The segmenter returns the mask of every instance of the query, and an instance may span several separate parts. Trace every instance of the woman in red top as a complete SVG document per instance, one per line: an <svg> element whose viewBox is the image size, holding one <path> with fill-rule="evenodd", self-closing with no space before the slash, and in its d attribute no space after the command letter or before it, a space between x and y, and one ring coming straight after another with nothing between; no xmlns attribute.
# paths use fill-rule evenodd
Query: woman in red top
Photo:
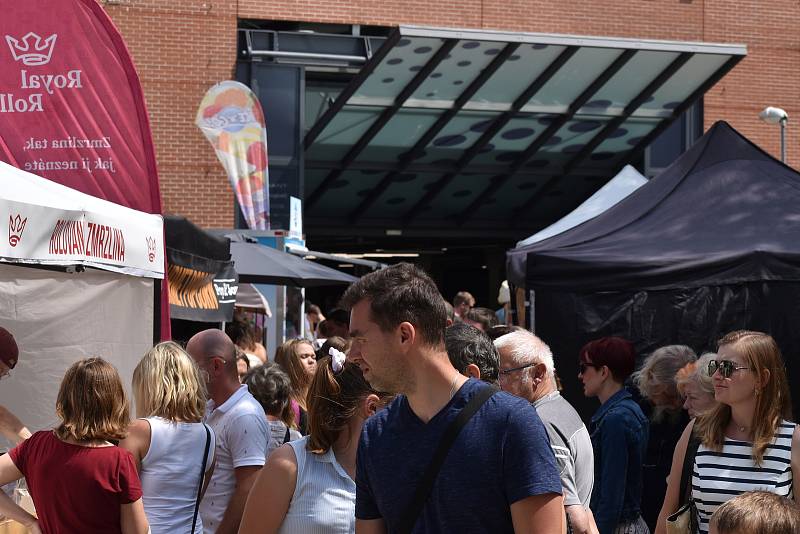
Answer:
<svg viewBox="0 0 800 534"><path fill-rule="evenodd" d="M40 431L0 458L0 484L5 484L25 476L38 516L38 521L0 491L0 513L26 525L33 534L53 534L86 532L132 534L147 534L148 526L143 507L141 486L132 455L113 443L125 437L129 419L129 408L118 373L112 365L100 358L89 358L77 362L68 369L62 381L57 399L56 413L62 423L52 431Z"/></svg>

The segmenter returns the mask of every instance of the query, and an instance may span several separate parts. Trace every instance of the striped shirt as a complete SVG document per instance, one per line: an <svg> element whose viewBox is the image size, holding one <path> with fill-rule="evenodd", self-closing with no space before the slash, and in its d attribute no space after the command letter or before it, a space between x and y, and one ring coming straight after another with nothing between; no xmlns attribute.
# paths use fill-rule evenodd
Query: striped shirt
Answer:
<svg viewBox="0 0 800 534"><path fill-rule="evenodd" d="M278 532L280 534L352 534L355 530L355 501L356 485L336 459L331 447L325 454L314 454L307 450L306 445L310 438L306 437L289 443L295 454L297 462L297 477L296 486L285 518Z"/></svg>
<svg viewBox="0 0 800 534"><path fill-rule="evenodd" d="M771 492L783 496L792 497L791 445L795 424L787 421L782 421L772 442L766 448L761 466L757 466L752 456L752 443L733 440L726 438L721 452L712 451L700 444L695 459L692 480L692 495L698 509L700 533L708 533L710 517L719 505L744 492L758 490Z"/></svg>

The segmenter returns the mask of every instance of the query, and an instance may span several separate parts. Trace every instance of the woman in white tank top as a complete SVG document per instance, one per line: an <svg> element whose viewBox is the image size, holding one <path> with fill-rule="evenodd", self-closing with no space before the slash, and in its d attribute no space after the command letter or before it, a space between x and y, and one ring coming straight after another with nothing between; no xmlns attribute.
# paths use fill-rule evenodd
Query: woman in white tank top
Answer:
<svg viewBox="0 0 800 534"><path fill-rule="evenodd" d="M142 485L144 508L153 534L202 533L203 527L199 514L195 515L197 505L210 479L214 461L215 439L213 431L201 422L205 409L206 399L205 387L196 365L180 346L173 342L163 342L153 347L141 360L134 371L132 384L138 418L130 425L128 437L119 444L132 453L136 462Z"/></svg>
<svg viewBox="0 0 800 534"><path fill-rule="evenodd" d="M692 466L691 495L697 509L697 532L708 533L710 516L723 503L742 493L755 490L767 491L800 501L800 492L792 492L793 478L800 475L800 428L788 421L791 417L791 400L783 361L777 344L771 336L760 332L735 331L720 339L717 359L709 361L709 373L713 380L718 405L689 423L675 450L667 491L655 534L666 534L666 518L682 505L679 501L682 469L690 438L693 434L700 443Z"/></svg>
<svg viewBox="0 0 800 534"><path fill-rule="evenodd" d="M240 527L239 534L272 533L335 534L347 534L355 532L355 467L358 442L364 420L384 404L384 399L368 385L357 365L345 361L344 353L336 352L319 360L308 394L309 422L310 434L302 439L285 444L273 452L258 477L249 495Z"/></svg>

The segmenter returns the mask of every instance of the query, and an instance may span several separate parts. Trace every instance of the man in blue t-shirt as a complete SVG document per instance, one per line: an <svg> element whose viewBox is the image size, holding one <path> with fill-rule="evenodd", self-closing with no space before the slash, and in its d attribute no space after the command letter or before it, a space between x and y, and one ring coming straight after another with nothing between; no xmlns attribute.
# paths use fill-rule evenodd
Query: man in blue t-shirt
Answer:
<svg viewBox="0 0 800 534"><path fill-rule="evenodd" d="M487 385L463 376L451 365L444 344L446 316L444 301L432 280L419 268L405 262L364 276L347 290L342 303L351 310L350 327L352 346L349 355L375 389L399 394L395 401L364 424L357 456L356 533L361 534L396 532L422 476L447 427L475 394ZM495 393L464 426L447 454L427 500L415 523L414 532L468 532L562 534L564 522L560 479L546 431L531 404L503 392Z"/></svg>

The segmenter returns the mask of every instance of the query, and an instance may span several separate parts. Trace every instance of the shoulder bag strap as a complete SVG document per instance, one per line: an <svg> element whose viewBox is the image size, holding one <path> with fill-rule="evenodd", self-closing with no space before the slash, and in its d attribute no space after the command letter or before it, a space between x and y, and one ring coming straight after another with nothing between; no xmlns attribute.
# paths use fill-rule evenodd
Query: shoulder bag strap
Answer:
<svg viewBox="0 0 800 534"><path fill-rule="evenodd" d="M681 479L680 492L679 507L686 503L691 494L690 490L693 466L695 457L700 444L700 439L695 435L693 431L687 446L682 468Z"/></svg>
<svg viewBox="0 0 800 534"><path fill-rule="evenodd" d="M487 400L499 390L494 385L479 389L446 429L430 462L417 486L410 504L403 515L397 532L401 534L407 534L411 533L423 508L427 501L439 471L452 445L465 425Z"/></svg>
<svg viewBox="0 0 800 534"><path fill-rule="evenodd" d="M210 431L207 425L203 424L206 432L206 442L205 449L201 466L198 489L190 534L194 533L198 515L205 472L205 468L208 457L210 445Z"/></svg>
<svg viewBox="0 0 800 534"><path fill-rule="evenodd" d="M287 424L287 426L286 431L284 436L283 443L284 444L290 441L291 436L290 431L290 429Z"/></svg>

